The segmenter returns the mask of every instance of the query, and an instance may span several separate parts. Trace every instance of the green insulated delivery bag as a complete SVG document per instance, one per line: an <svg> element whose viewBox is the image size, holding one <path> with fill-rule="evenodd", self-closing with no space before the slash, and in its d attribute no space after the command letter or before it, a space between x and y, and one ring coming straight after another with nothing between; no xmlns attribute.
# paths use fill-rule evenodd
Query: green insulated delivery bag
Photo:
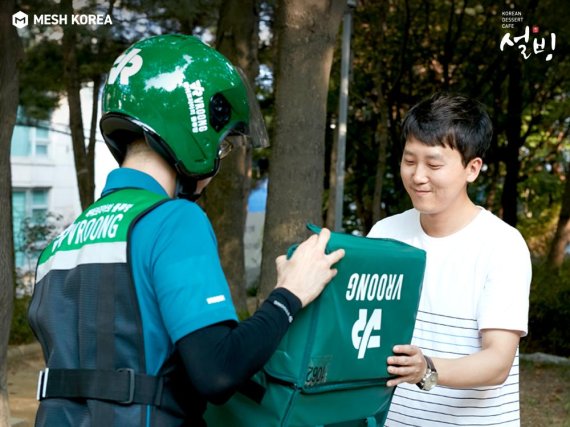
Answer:
<svg viewBox="0 0 570 427"><path fill-rule="evenodd" d="M249 389L264 393L237 393L225 404L220 406L210 405L205 416L209 426L246 427L272 427L276 426L301 427L337 424L343 426L382 425L394 390L385 386L389 376L386 361L394 345L410 343L417 312L425 266L425 252L402 242L389 239L375 239L333 232L326 250L346 249L345 257L336 265L338 273L318 299L299 313L275 353L262 370L253 377ZM309 224L309 229L316 233L320 230L315 226Z"/></svg>

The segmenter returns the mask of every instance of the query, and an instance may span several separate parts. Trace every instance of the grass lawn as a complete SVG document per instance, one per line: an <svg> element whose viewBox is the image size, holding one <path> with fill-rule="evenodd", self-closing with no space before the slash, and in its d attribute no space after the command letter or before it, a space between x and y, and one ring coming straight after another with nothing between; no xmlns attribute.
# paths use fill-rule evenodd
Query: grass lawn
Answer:
<svg viewBox="0 0 570 427"><path fill-rule="evenodd" d="M561 366L525 361L521 361L520 370L521 416L523 427L570 427L570 365Z"/></svg>

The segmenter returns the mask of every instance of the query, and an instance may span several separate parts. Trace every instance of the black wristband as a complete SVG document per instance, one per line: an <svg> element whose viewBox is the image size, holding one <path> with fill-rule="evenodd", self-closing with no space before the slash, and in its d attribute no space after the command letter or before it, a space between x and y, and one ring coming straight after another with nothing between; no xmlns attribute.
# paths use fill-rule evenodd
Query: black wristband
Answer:
<svg viewBox="0 0 570 427"><path fill-rule="evenodd" d="M272 291L268 297L267 301L276 307L278 307L287 317L289 323L292 323L294 317L299 311L302 307L302 304L299 298L295 296L292 292L284 288L277 288Z"/></svg>

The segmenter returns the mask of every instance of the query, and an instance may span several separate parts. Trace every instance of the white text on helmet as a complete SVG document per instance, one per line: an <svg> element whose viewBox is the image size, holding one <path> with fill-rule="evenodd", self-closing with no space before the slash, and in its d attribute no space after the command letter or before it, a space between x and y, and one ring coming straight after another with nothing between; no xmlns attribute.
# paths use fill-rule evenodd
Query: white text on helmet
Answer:
<svg viewBox="0 0 570 427"><path fill-rule="evenodd" d="M190 115L192 126L192 133L198 133L208 131L207 117L203 95L204 89L199 80L197 80L192 83L184 82L184 87L187 99Z"/></svg>

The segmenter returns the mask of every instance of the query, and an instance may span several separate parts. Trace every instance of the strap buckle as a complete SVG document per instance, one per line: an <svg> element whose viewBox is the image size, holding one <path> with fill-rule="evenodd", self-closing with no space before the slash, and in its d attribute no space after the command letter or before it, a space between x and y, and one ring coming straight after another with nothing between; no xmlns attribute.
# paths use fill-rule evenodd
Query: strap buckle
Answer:
<svg viewBox="0 0 570 427"><path fill-rule="evenodd" d="M49 368L45 368L44 370L40 370L38 377L38 379L36 397L37 400L40 401L46 397L47 383L48 382Z"/></svg>
<svg viewBox="0 0 570 427"><path fill-rule="evenodd" d="M134 369L130 368L121 368L116 371L119 372L127 372L128 376L128 397L126 400L122 401L118 401L119 404L125 405L129 405L133 403L135 391L135 373Z"/></svg>

